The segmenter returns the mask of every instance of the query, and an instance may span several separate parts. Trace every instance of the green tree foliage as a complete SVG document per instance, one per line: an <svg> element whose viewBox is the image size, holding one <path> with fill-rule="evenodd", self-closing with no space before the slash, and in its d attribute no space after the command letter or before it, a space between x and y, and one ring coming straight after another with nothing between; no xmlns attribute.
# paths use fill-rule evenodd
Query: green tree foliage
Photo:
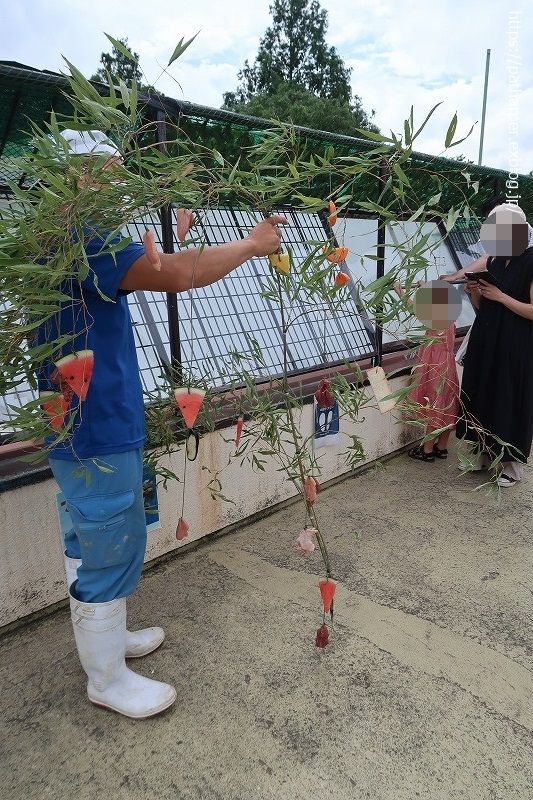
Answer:
<svg viewBox="0 0 533 800"><path fill-rule="evenodd" d="M327 12L321 8L318 0L275 0L270 7L272 23L261 40L257 57L252 65L247 60L238 74L240 83L236 91L224 93L224 108L267 118L274 118L324 130L353 134L356 127L377 130L362 107L360 97L352 95L350 81L351 69L346 66L334 47L329 47L326 40L327 26Z"/></svg>
<svg viewBox="0 0 533 800"><path fill-rule="evenodd" d="M111 52L102 52L100 59L101 67L91 76L90 80L102 82L108 84L110 75L114 83L118 83L121 79L127 86L131 86L134 80L136 82L140 91L147 91L150 87L142 83L143 74L139 62L139 55L131 50L134 60L127 57L117 46L113 45ZM125 48L129 50L127 38L116 40Z"/></svg>
<svg viewBox="0 0 533 800"><path fill-rule="evenodd" d="M269 119L277 119L317 130L329 131L350 136L359 136L358 129L363 128L378 132L378 128L370 122L368 116L362 108L359 98L355 98L355 102L350 104L317 96L310 91L295 83L285 82L279 84L272 93L264 93L254 96L247 102L238 107L238 110L253 116Z"/></svg>

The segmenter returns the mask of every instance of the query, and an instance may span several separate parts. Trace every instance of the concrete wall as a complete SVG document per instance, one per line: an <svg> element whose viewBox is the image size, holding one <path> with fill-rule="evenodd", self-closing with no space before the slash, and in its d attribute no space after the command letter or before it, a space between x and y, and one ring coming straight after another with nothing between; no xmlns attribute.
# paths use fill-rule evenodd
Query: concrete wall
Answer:
<svg viewBox="0 0 533 800"><path fill-rule="evenodd" d="M213 432L202 439L197 460L187 464L185 516L190 525L190 534L183 543L175 540L176 525L181 513L182 484L169 483L166 491L158 487L161 529L149 533L146 562L230 525L241 522L251 515L296 495L295 488L273 464L266 465L266 472L255 473L235 459L226 467L234 448L233 442L234 428ZM4 492L0 497L0 627L67 598L55 498L58 487L52 479ZM414 430L406 427L391 414L382 415L370 407L357 427L341 420L341 441L338 446L316 449L316 455L320 458L322 482L336 478L348 471L341 454L349 440L342 434L356 432L362 438L366 452L366 463L376 460L403 446L414 436ZM207 488L211 475L201 467L207 467L213 472L219 470L223 493L234 501L235 505L212 499ZM302 411L301 431L311 433L313 406L308 404ZM182 475L184 454L180 453L173 457L172 467L178 475ZM286 540L286 547L292 547L297 531L279 532ZM406 377L391 381L392 388L396 389L405 384Z"/></svg>

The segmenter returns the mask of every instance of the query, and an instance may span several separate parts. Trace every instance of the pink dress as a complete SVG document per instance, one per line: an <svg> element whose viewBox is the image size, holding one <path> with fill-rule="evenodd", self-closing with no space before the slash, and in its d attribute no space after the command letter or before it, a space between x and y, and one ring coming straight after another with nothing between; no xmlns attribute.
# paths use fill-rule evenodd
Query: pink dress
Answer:
<svg viewBox="0 0 533 800"><path fill-rule="evenodd" d="M426 335L439 339L434 343L420 347L418 358L419 364L413 369L413 377L414 385L407 399L420 405L416 410L416 416L425 420L431 429L437 429L449 426L455 426L459 412L459 387L457 371L454 353L455 335L455 325L451 324L445 331L439 334L436 330L428 330Z"/></svg>

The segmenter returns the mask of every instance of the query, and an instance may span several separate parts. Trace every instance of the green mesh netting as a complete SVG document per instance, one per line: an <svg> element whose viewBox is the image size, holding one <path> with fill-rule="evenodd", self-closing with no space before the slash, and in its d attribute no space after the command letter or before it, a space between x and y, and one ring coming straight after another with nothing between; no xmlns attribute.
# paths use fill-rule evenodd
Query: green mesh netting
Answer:
<svg viewBox="0 0 533 800"><path fill-rule="evenodd" d="M67 87L66 81L56 73L43 72L12 62L0 62L0 184L22 178L13 165L13 159L22 154L27 147L32 121L40 125L49 118L50 112L69 113L69 105L63 93ZM218 150L230 161L235 161L248 145L255 143L263 130L272 124L267 121L158 96L146 100L145 115L153 119L158 109L164 108L168 117L177 123L185 134L199 143ZM472 181L479 181L479 191L472 205L474 212L481 216L481 208L485 201L499 193L505 193L505 182L508 176L505 171L430 156L413 152L412 165L423 166L431 163L431 169L438 172L442 179L442 206L446 208L458 204L461 199L453 185L457 172L466 171L470 173ZM320 152L333 144L336 155L353 155L374 147L376 143L325 132L298 129L309 151ZM533 219L533 177L520 175L519 180L521 198L520 203L529 219ZM371 175L361 175L356 180L357 195L366 200L375 200L378 183ZM414 187L421 200L435 194L435 183L428 177L426 181L418 169ZM330 190L330 186L320 187L326 192ZM409 175L409 164L404 169Z"/></svg>

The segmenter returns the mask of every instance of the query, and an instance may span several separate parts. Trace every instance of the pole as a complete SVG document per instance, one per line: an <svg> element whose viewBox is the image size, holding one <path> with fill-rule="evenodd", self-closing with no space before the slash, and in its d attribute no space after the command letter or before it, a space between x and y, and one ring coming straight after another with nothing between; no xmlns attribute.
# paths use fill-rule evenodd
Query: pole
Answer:
<svg viewBox="0 0 533 800"><path fill-rule="evenodd" d="M378 279L384 276L385 268L386 220L379 216L377 233L376 268L376 278ZM381 366L383 350L383 328L380 319L383 314L383 305L379 304L375 310L375 355L373 361L374 366ZM382 161L380 165L380 178L379 187L382 188L386 178L386 162Z"/></svg>
<svg viewBox="0 0 533 800"><path fill-rule="evenodd" d="M177 294L173 292L166 292L169 343L172 377L177 381L178 385L182 382L181 348L179 328ZM162 235L163 252L172 254L174 250L172 209L170 205L165 205L160 210L160 215ZM164 111L157 111L157 134L158 146L161 152L166 152L167 131Z"/></svg>
<svg viewBox="0 0 533 800"><path fill-rule="evenodd" d="M490 60L490 56L491 50L487 48L486 63L485 76L484 89L481 124L478 163L479 167L482 162L482 157L484 136L485 122L486 107Z"/></svg>

